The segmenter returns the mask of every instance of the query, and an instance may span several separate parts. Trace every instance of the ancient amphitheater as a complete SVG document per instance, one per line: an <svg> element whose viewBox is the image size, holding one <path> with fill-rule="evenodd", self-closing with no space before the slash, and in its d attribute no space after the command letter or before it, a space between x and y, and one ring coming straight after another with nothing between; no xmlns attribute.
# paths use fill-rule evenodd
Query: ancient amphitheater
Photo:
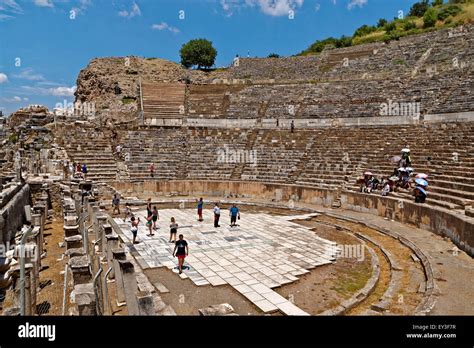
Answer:
<svg viewBox="0 0 474 348"><path fill-rule="evenodd" d="M0 129L1 153L0 239L6 245L15 245L0 262L0 283L3 314L124 315L248 314L259 315L393 315L474 314L474 296L471 283L474 273L474 68L474 25L407 37L396 41L325 50L320 56L277 58L242 58L232 67L211 72L189 71L171 62L133 57L95 59L78 75L76 101L82 105L94 105L94 111L55 116L42 108L22 109L3 122ZM415 203L412 189L399 189L387 195L361 192L357 180L367 170L380 178L391 176L395 166L390 160L404 148L410 148L413 172L429 174L428 196L425 203ZM190 248L183 272L178 274L172 244L168 243L170 219L174 216ZM158 229L148 232L146 205L148 200L159 209ZM141 221L138 227L138 244L133 244L130 219L124 219L125 203ZM236 227L229 226L229 208L236 203L241 215ZM214 227L212 210L217 201L222 211L220 227ZM197 221L197 199L204 198L203 221ZM112 196L120 195L120 215L113 213ZM85 179L76 171L77 164L87 164Z"/></svg>

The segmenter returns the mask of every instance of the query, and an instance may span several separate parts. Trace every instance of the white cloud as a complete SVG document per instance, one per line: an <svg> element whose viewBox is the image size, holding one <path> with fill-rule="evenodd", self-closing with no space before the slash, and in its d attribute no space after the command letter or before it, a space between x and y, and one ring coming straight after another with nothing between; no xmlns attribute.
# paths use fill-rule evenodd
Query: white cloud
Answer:
<svg viewBox="0 0 474 348"><path fill-rule="evenodd" d="M221 0L220 4L222 8L227 14L227 16L231 16L234 11L244 7L253 7L258 6L264 14L272 16L285 16L289 14L290 10L295 10L303 5L304 1L305 0L240 0Z"/></svg>
<svg viewBox="0 0 474 348"><path fill-rule="evenodd" d="M4 83L8 81L8 78L6 74L2 73L0 73L0 84Z"/></svg>
<svg viewBox="0 0 474 348"><path fill-rule="evenodd" d="M92 0L79 0L79 5L78 7L74 7L71 9L76 15L80 14L84 14L86 9L92 5Z"/></svg>
<svg viewBox="0 0 474 348"><path fill-rule="evenodd" d="M320 10L321 6L318 2L315 6L315 11L318 12Z"/></svg>
<svg viewBox="0 0 474 348"><path fill-rule="evenodd" d="M5 11L17 14L22 14L23 12L23 10L19 4L14 0L0 0L0 11Z"/></svg>
<svg viewBox="0 0 474 348"><path fill-rule="evenodd" d="M160 24L154 24L152 25L152 29L161 31L164 30L168 30L174 33L178 33L180 32L178 28L169 25L165 22L161 22Z"/></svg>
<svg viewBox="0 0 474 348"><path fill-rule="evenodd" d="M284 16L289 14L290 10L294 10L298 7L302 7L304 0L258 0L260 6L263 13L273 16Z"/></svg>
<svg viewBox="0 0 474 348"><path fill-rule="evenodd" d="M54 7L52 0L34 0L34 4L39 7L50 7L50 8Z"/></svg>
<svg viewBox="0 0 474 348"><path fill-rule="evenodd" d="M45 96L74 96L74 93L78 87L74 86L71 87L63 86L52 88L48 88L28 86L21 86L21 89L27 93L30 94Z"/></svg>
<svg viewBox="0 0 474 348"><path fill-rule="evenodd" d="M138 5L134 2L130 11L124 10L118 12L118 15L122 17L131 18L135 17L136 16L141 16L141 11Z"/></svg>
<svg viewBox="0 0 474 348"><path fill-rule="evenodd" d="M18 96L14 96L11 98L2 98L2 101L6 103L14 103L21 102L22 98Z"/></svg>
<svg viewBox="0 0 474 348"><path fill-rule="evenodd" d="M41 81L45 80L44 76L40 74L34 72L34 69L30 68L26 68L19 73L20 74L13 75L13 77L27 80L34 81Z"/></svg>
<svg viewBox="0 0 474 348"><path fill-rule="evenodd" d="M23 10L19 4L14 0L0 0L0 22L15 18L14 14L15 15L19 14L23 14Z"/></svg>
<svg viewBox="0 0 474 348"><path fill-rule="evenodd" d="M351 0L347 6L348 9L351 10L355 7L357 7L357 6L361 8L367 4L368 0Z"/></svg>
<svg viewBox="0 0 474 348"><path fill-rule="evenodd" d="M14 18L13 16L5 14L0 13L0 21L4 21L9 19Z"/></svg>
<svg viewBox="0 0 474 348"><path fill-rule="evenodd" d="M74 96L74 92L75 92L77 88L76 86L69 87L65 87L61 86L63 87L50 88L48 91L54 96Z"/></svg>

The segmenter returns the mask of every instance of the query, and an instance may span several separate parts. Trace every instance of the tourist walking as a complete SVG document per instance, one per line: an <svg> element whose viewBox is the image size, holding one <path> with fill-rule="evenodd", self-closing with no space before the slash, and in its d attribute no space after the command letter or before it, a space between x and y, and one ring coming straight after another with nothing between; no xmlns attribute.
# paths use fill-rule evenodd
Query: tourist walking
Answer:
<svg viewBox="0 0 474 348"><path fill-rule="evenodd" d="M133 217L133 214L129 205L129 203L126 203L125 208L125 215L123 221L126 222L126 219L129 217Z"/></svg>
<svg viewBox="0 0 474 348"><path fill-rule="evenodd" d="M151 198L148 198L147 201L147 217L151 216L152 215L152 211Z"/></svg>
<svg viewBox="0 0 474 348"><path fill-rule="evenodd" d="M219 223L220 215L220 208L218 203L215 203L215 207L213 208L214 216L214 226L215 228L220 227Z"/></svg>
<svg viewBox="0 0 474 348"><path fill-rule="evenodd" d="M176 242L176 238L178 227L178 223L177 225L176 221L174 217L171 217L170 232L170 238L169 242Z"/></svg>
<svg viewBox="0 0 474 348"><path fill-rule="evenodd" d="M181 233L179 236L179 240L175 242L175 247L173 252L173 256L177 256L178 258L178 264L179 274L183 273L182 272L185 257L189 254L188 244L184 239L183 235Z"/></svg>
<svg viewBox="0 0 474 348"><path fill-rule="evenodd" d="M63 172L64 180L67 180L69 177L69 162L68 160L64 160L63 163Z"/></svg>
<svg viewBox="0 0 474 348"><path fill-rule="evenodd" d="M119 143L116 147L116 156L119 158L121 158L121 155L122 147Z"/></svg>
<svg viewBox="0 0 474 348"><path fill-rule="evenodd" d="M240 214L239 210L234 203L230 209L231 224L230 226L232 227L237 226L236 222L238 218L240 221Z"/></svg>
<svg viewBox="0 0 474 348"><path fill-rule="evenodd" d="M87 178L88 169L86 164L84 163L82 166L82 172L84 180L88 179Z"/></svg>
<svg viewBox="0 0 474 348"><path fill-rule="evenodd" d="M131 219L131 231L133 235L133 244L138 244L138 240L137 242L136 239L138 231L138 226L140 222L140 218L134 219L136 218L132 216Z"/></svg>
<svg viewBox="0 0 474 348"><path fill-rule="evenodd" d="M158 210L156 206L154 206L153 209L152 213L153 229L156 230L157 230L158 227L156 225L157 220L159 220L159 215Z"/></svg>
<svg viewBox="0 0 474 348"><path fill-rule="evenodd" d="M290 128L291 126L291 133L294 133L295 125L294 126L294 122L292 119L291 123Z"/></svg>
<svg viewBox="0 0 474 348"><path fill-rule="evenodd" d="M149 235L148 233L147 236L152 236L154 235L152 231L152 226L153 222L152 221L153 217L152 215L148 215L146 218L147 222L146 221L146 225L149 231Z"/></svg>
<svg viewBox="0 0 474 348"><path fill-rule="evenodd" d="M203 217L202 214L204 202L203 203L203 198L201 197L198 202L197 206L198 220L198 221L202 222L203 221Z"/></svg>
<svg viewBox="0 0 474 348"><path fill-rule="evenodd" d="M154 163L151 163L150 167L149 168L151 178L154 178L155 168Z"/></svg>
<svg viewBox="0 0 474 348"><path fill-rule="evenodd" d="M116 210L117 212L117 214L120 215L120 198L118 193L115 193L112 200L113 210L113 214L115 215Z"/></svg>

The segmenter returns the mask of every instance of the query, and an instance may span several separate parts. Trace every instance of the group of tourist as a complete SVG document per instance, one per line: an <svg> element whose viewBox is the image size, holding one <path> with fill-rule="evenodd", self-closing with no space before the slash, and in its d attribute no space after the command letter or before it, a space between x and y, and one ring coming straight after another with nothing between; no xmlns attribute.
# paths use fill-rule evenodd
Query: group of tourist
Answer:
<svg viewBox="0 0 474 348"><path fill-rule="evenodd" d="M87 178L88 168L86 164L85 163L73 162L72 167L73 165L73 170L75 178L76 177L81 177L86 180Z"/></svg>
<svg viewBox="0 0 474 348"><path fill-rule="evenodd" d="M169 243L174 243L175 247L173 251L173 257L178 257L178 267L180 275L182 272L184 261L189 252L188 244L184 238L183 234L179 234L178 239L177 238L179 225L176 221L175 217L171 217L169 226L170 232ZM146 226L149 232L146 236L154 236L154 232L160 228L156 225L159 219L159 213L156 205L152 207L151 198L147 198L147 213L144 217L146 222ZM139 217L135 217L128 203L126 203L125 208L124 223L129 217L131 224L131 232L133 237L132 242L134 244L138 244L137 237L138 231L138 227L141 221ZM238 226L236 221L240 219L240 209L233 203L229 210L230 222L230 227ZM112 199L113 215L120 214L120 195L116 192ZM215 228L220 227L219 223L221 212L219 203L215 203L213 210ZM198 221L203 223L204 219L203 216L204 202L202 196L197 202L197 207Z"/></svg>
<svg viewBox="0 0 474 348"><path fill-rule="evenodd" d="M388 177L382 177L380 180L369 171L364 172L362 178L358 180L361 192L370 193L375 190L380 190L382 196L387 196L398 188L410 190L412 186L411 178L413 174L414 170L411 166L412 164L410 153L410 149L405 148L401 150L401 156L394 156L391 160L399 165L394 169L393 173ZM426 188L428 185L427 179L428 175L423 173L418 173L414 180L415 188L414 186L413 194L416 203L424 203L427 196Z"/></svg>

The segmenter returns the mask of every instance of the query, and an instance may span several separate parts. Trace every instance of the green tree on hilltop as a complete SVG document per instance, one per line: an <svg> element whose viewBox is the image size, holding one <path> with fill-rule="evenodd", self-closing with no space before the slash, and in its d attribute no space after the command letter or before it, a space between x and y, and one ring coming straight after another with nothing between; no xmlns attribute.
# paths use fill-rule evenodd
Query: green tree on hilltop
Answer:
<svg viewBox="0 0 474 348"><path fill-rule="evenodd" d="M208 40L204 39L194 39L183 45L180 50L181 64L187 68L194 66L196 66L199 70L201 67L208 68L214 65L215 59L217 55L216 49L212 46L212 42Z"/></svg>
<svg viewBox="0 0 474 348"><path fill-rule="evenodd" d="M416 3L412 5L409 12L409 16L422 17L426 11L430 8L430 5L428 0L423 0L421 1Z"/></svg>

